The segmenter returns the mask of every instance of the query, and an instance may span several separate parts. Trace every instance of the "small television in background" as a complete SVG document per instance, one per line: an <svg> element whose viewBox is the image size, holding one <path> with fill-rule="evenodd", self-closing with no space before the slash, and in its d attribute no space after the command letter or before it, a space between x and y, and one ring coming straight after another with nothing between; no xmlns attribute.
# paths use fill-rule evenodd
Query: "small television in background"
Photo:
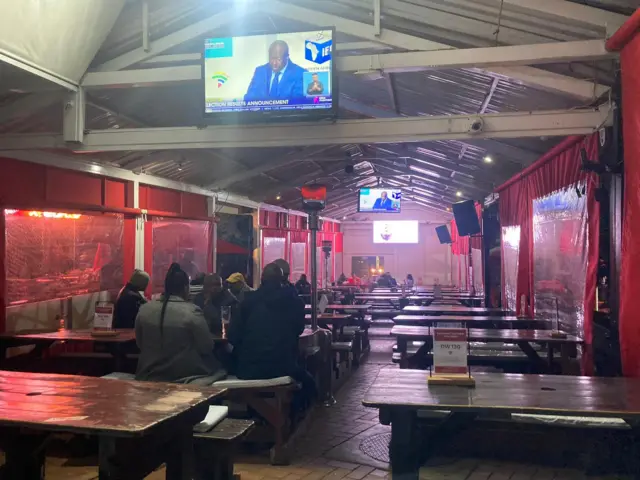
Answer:
<svg viewBox="0 0 640 480"><path fill-rule="evenodd" d="M280 117L284 120L310 120L337 116L338 107L337 82L333 55L335 32L333 28L323 28L310 31L230 37L208 38L204 41L203 69L204 87L204 113L206 118L222 123L241 123L245 121L266 121Z"/></svg>
<svg viewBox="0 0 640 480"><path fill-rule="evenodd" d="M442 225L435 228L436 233L438 237L440 244L451 244L452 240L447 225Z"/></svg>
<svg viewBox="0 0 640 480"><path fill-rule="evenodd" d="M401 207L402 194L400 189L384 188L361 188L359 192L358 207L358 211L364 213L400 213Z"/></svg>
<svg viewBox="0 0 640 480"><path fill-rule="evenodd" d="M419 241L419 221L373 221L373 244L417 244Z"/></svg>

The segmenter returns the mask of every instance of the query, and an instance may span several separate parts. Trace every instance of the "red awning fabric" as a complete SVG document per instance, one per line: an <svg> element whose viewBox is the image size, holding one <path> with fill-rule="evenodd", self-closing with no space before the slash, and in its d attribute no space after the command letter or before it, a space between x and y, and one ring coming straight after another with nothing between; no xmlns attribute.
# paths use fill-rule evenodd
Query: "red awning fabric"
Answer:
<svg viewBox="0 0 640 480"><path fill-rule="evenodd" d="M624 150L624 188L620 291L619 332L623 372L625 376L640 377L640 319L637 313L637 300L640 296L640 274L637 267L640 262L640 243L637 239L640 234L640 135L640 46L640 9L638 9L606 43L606 48L611 51L621 51L621 73Z"/></svg>
<svg viewBox="0 0 640 480"><path fill-rule="evenodd" d="M227 241L218 238L217 243L217 254L238 254L247 255L251 253L250 251L242 247Z"/></svg>
<svg viewBox="0 0 640 480"><path fill-rule="evenodd" d="M548 152L526 169L496 189L500 196L500 218L501 226L520 226L520 236L517 287L517 314L533 313L534 280L533 231L533 201L559 190L584 182L587 186L587 206L589 219L587 275L584 302L585 320L584 335L587 346L587 352L583 366L585 373L589 373L591 369L589 350L595 301L599 240L599 205L595 200L594 192L596 183L594 174L582 171L580 153L582 147L586 150L588 158L594 161L598 159L598 133L585 137L573 136L566 139ZM520 298L524 293L527 297L531 312L521 312Z"/></svg>

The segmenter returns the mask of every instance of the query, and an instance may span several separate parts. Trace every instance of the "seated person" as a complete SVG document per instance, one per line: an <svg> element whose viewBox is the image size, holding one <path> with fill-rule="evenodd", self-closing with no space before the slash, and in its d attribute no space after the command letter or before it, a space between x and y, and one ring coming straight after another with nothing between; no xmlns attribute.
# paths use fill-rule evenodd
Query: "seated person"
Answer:
<svg viewBox="0 0 640 480"><path fill-rule="evenodd" d="M412 288L414 285L414 279L412 275L413 274L408 274L406 278L406 283L407 287Z"/></svg>
<svg viewBox="0 0 640 480"><path fill-rule="evenodd" d="M306 275L307 274L301 274L301 275L298 281L296 282L295 287L299 295L310 295L311 293L311 285L308 281Z"/></svg>
<svg viewBox="0 0 640 480"><path fill-rule="evenodd" d="M149 284L150 278L146 272L139 270L135 270L131 276L129 281L119 292L114 305L113 328L132 329L135 327L135 321L141 306L148 302L140 292L144 292Z"/></svg>
<svg viewBox="0 0 640 480"><path fill-rule="evenodd" d="M337 285L340 286L344 285L347 280L347 278L344 273L343 274L342 272L337 281Z"/></svg>
<svg viewBox="0 0 640 480"><path fill-rule="evenodd" d="M391 287L391 276L386 273L385 273L381 275L380 276L377 281L377 285L378 287L389 288Z"/></svg>
<svg viewBox="0 0 640 480"><path fill-rule="evenodd" d="M218 336L222 336L222 307L230 307L232 316L235 305L236 307L238 302L234 295L224 288L221 276L216 273L205 276L202 292L194 298L193 303L202 309L207 323L212 334Z"/></svg>
<svg viewBox="0 0 640 480"><path fill-rule="evenodd" d="M194 382L207 385L227 376L214 355L214 341L201 310L187 301L189 293L189 276L175 262L170 268L165 279L165 290L162 299L147 303L141 307L136 322L136 342L140 350L140 354L135 380L186 383Z"/></svg>
<svg viewBox="0 0 640 480"><path fill-rule="evenodd" d="M308 399L315 395L315 381L298 363L299 351L299 337L305 327L304 303L298 298L294 289L284 284L284 274L278 265L271 263L264 268L261 285L255 292L246 292L245 299L240 308L242 314L230 324L228 339L233 346L236 363L236 376L241 379L265 379L290 376L302 384L303 396Z"/></svg>
<svg viewBox="0 0 640 480"><path fill-rule="evenodd" d="M239 303L243 302L245 293L248 292L253 291L253 289L247 285L244 275L238 272L232 274L228 277L226 282L229 286L229 290L235 297Z"/></svg>

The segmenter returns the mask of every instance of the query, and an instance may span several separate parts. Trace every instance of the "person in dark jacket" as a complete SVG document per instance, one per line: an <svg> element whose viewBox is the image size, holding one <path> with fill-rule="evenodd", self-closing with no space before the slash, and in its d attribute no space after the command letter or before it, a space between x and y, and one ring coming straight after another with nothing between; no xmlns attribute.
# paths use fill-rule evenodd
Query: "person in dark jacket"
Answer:
<svg viewBox="0 0 640 480"><path fill-rule="evenodd" d="M296 282L295 287L299 295L310 295L311 293L311 284L308 282L306 274L301 274L301 275L298 281Z"/></svg>
<svg viewBox="0 0 640 480"><path fill-rule="evenodd" d="M133 329L135 326L135 320L141 306L147 303L145 297L141 294L148 286L150 279L149 275L145 272L140 270L135 270L131 276L129 281L119 292L115 302L113 324L113 328Z"/></svg>
<svg viewBox="0 0 640 480"><path fill-rule="evenodd" d="M215 273L205 277L202 291L194 298L193 303L201 308L203 312L211 333L215 336L222 336L222 311L223 307L229 307L230 311L235 309L238 303L236 297L224 288L222 279L219 274Z"/></svg>
<svg viewBox="0 0 640 480"><path fill-rule="evenodd" d="M236 364L236 376L241 379L265 379L290 376L302 384L303 394L308 400L315 395L315 381L298 363L299 351L299 337L305 329L304 304L293 288L284 284L284 275L280 267L275 262L266 266L263 272L261 286L255 291L246 293L240 308L241 316L230 324L228 339L233 348Z"/></svg>

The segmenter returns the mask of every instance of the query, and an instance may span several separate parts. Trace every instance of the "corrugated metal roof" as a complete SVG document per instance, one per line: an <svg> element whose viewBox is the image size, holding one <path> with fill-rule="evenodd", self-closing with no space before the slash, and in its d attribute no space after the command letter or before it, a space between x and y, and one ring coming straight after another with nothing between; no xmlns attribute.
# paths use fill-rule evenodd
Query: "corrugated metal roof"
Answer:
<svg viewBox="0 0 640 480"><path fill-rule="evenodd" d="M100 153L95 155L102 162L202 186L225 184L225 189L260 200L291 206L298 204L298 186L317 179L330 187L330 213L344 213L355 209L355 190L359 185L402 184L429 205L442 209L456 199L457 190L470 198L478 198L514 174L560 140L556 138L534 139L444 141L403 144L336 146L311 156L306 149L269 148ZM513 80L478 69L452 69L390 74L340 75L341 118L473 114L583 107L580 100L530 87ZM507 44L509 40L545 41L602 38L602 29L547 16L532 16L505 4L499 33L496 33L500 4L486 0L403 0L383 3L383 26L406 34L459 47ZM201 88L193 83L138 88L94 90L88 93L87 129L200 125L202 101ZM153 41L228 8L239 8L234 0L155 0L150 3L150 36ZM141 4L129 1L92 64L97 65L141 46ZM0 132L61 132L61 98L38 111L15 113L0 123ZM214 34L255 34L273 30L301 30L314 27L275 15L254 14L249 0L245 6L247 13L240 22L231 21ZM372 3L367 0L301 0L294 3L364 23L372 23ZM595 79L602 84L610 84L614 71L611 61L593 64L547 65L547 69L580 78ZM0 120L3 106L15 105L29 95L18 90L8 91L3 86L29 83L22 73L3 66L0 70ZM638 4L637 0L573 0L577 2L630 15ZM199 53L203 42L198 37L161 53ZM411 13L428 5L449 24L437 26L432 18ZM362 42L358 37L339 34L338 42ZM487 27L473 32L464 28L472 21ZM343 167L356 164L356 173L347 174ZM399 45L386 51L404 51ZM483 162L490 155L493 163Z"/></svg>

